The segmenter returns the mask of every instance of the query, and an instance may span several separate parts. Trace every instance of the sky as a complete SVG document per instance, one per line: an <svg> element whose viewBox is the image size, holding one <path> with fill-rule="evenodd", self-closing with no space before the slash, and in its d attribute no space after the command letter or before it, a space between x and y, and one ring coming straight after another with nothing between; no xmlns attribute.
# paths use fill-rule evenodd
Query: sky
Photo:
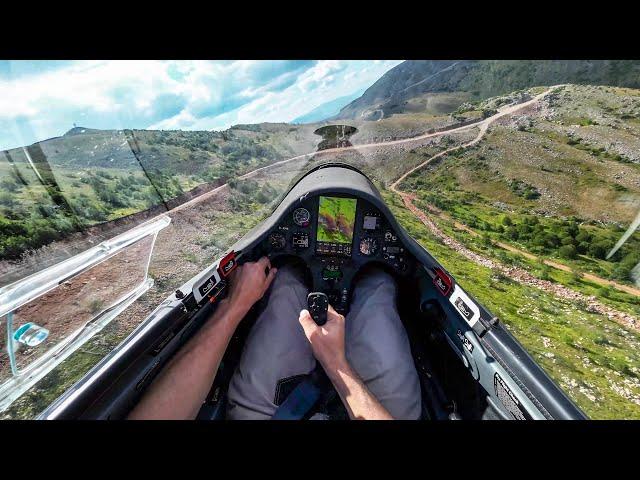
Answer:
<svg viewBox="0 0 640 480"><path fill-rule="evenodd" d="M317 61L288 60L270 61L143 61L127 60L123 61L0 61L0 149L14 148L63 134L75 125L89 128L112 129L131 128L146 129L221 130L236 124L267 122L288 122L331 100L350 95L369 86L400 61L329 60Z"/></svg>

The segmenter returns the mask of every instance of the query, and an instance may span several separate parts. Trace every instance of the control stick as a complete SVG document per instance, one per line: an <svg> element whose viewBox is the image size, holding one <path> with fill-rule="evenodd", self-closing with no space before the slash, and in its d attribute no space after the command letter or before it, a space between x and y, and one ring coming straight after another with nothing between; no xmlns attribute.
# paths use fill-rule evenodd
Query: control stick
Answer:
<svg viewBox="0 0 640 480"><path fill-rule="evenodd" d="M307 295L308 310L311 316L317 325L321 326L325 324L327 320L327 314L328 310L329 302L328 298L326 294L321 292L312 292Z"/></svg>

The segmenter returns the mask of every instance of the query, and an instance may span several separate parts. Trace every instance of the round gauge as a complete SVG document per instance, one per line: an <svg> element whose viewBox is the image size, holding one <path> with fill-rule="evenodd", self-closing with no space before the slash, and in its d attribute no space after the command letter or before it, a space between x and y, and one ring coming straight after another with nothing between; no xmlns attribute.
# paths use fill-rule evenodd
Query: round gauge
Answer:
<svg viewBox="0 0 640 480"><path fill-rule="evenodd" d="M388 243L393 243L397 241L397 237L392 231L388 230L385 233L385 242Z"/></svg>
<svg viewBox="0 0 640 480"><path fill-rule="evenodd" d="M270 247L275 250L279 250L283 249L286 245L286 239L284 235L280 233L274 232L269 235L268 240Z"/></svg>
<svg viewBox="0 0 640 480"><path fill-rule="evenodd" d="M359 251L364 255L369 256L373 255L377 252L378 248L378 243L376 239L370 237L366 237L361 240L359 247Z"/></svg>
<svg viewBox="0 0 640 480"><path fill-rule="evenodd" d="M297 208L293 213L293 219L296 225L303 227L309 226L311 216L309 211L304 208Z"/></svg>

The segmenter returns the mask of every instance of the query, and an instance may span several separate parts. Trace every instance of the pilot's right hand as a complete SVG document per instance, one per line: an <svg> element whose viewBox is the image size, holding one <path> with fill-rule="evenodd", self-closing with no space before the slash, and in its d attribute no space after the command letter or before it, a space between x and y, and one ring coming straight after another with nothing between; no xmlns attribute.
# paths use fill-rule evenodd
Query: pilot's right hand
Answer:
<svg viewBox="0 0 640 480"><path fill-rule="evenodd" d="M299 321L303 328L306 336L311 344L314 356L318 360L329 375L333 372L342 369L348 365L345 352L345 318L335 311L333 307L329 304L327 315L327 320L325 324L321 326L317 325L308 311L304 309L300 312Z"/></svg>
<svg viewBox="0 0 640 480"><path fill-rule="evenodd" d="M269 287L277 272L277 268L271 268L270 261L266 256L261 258L256 262L247 262L237 267L230 275L230 286L229 293L226 300L229 308L236 309L240 311L244 316L249 310L264 294Z"/></svg>

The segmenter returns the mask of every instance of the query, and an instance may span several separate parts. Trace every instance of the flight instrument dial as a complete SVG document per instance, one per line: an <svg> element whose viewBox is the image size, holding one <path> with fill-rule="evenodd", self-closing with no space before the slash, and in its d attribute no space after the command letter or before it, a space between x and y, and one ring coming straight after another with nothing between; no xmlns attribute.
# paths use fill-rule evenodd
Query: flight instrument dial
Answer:
<svg viewBox="0 0 640 480"><path fill-rule="evenodd" d="M309 226L311 216L309 211L305 208L297 208L293 213L293 219L296 225L303 227Z"/></svg>
<svg viewBox="0 0 640 480"><path fill-rule="evenodd" d="M274 250L282 250L286 245L286 240L285 236L280 233L274 232L270 234L268 239L270 247Z"/></svg>
<svg viewBox="0 0 640 480"><path fill-rule="evenodd" d="M377 252L378 248L378 243L376 239L370 237L366 237L361 240L359 247L359 251L364 255L369 256L373 255Z"/></svg>

